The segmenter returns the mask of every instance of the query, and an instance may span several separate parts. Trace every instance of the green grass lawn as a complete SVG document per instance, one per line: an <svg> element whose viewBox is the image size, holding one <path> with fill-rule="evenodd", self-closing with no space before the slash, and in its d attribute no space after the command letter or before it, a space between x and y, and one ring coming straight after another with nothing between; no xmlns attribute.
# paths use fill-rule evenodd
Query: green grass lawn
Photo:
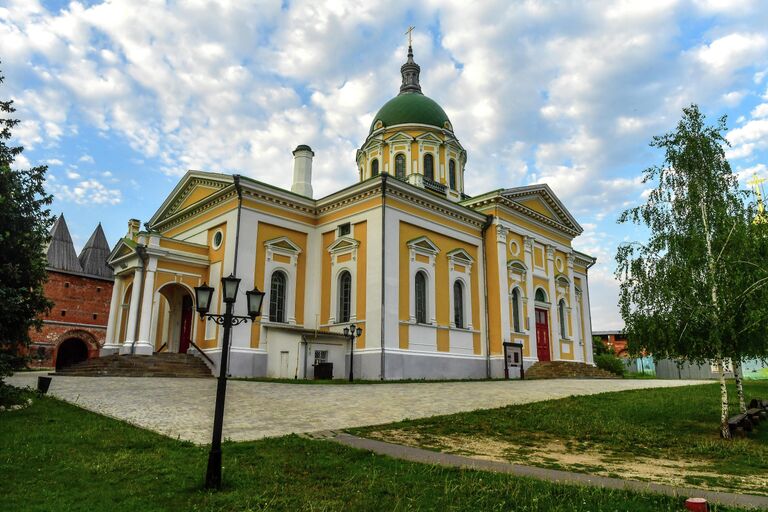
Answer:
<svg viewBox="0 0 768 512"><path fill-rule="evenodd" d="M324 441L315 441L293 436L243 443L224 443L224 490L218 493L201 490L208 448L176 441L50 398L42 398L26 409L0 415L0 502L4 511L158 511L355 510L612 511L681 511L681 499L590 488L573 487L490 473L436 467L391 459ZM734 510L714 507L717 511Z"/></svg>
<svg viewBox="0 0 768 512"><path fill-rule="evenodd" d="M550 454L526 459L527 453L554 444L561 445L577 461L580 454L601 453L605 462L604 475L618 462L671 460L671 466L692 462L691 473L702 472L698 476L691 474L683 483L706 486L712 479L721 488L739 489L740 481L758 475L768 479L768 422L764 422L757 432L747 438L728 441L719 439L719 388L716 383L696 386L629 391L577 397L401 422L389 425L350 430L355 433L387 440L388 436L399 441L438 450L477 454L477 446L470 446L468 441L491 441L511 443L504 451L494 447L507 460L545 466L579 470L581 462L570 465ZM768 381L745 383L746 398L759 397L768 399ZM733 414L737 411L735 389L730 389ZM580 468L586 472L595 472L597 466Z"/></svg>

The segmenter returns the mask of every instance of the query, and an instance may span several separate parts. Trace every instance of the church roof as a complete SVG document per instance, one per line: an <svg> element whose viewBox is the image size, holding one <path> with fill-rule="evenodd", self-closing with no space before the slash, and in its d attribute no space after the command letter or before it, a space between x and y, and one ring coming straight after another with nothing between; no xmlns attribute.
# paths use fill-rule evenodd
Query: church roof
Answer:
<svg viewBox="0 0 768 512"><path fill-rule="evenodd" d="M400 94L387 102L374 117L370 130L372 133L378 120L385 126L390 126L402 124L421 124L433 126L443 129L447 128L446 123L450 123L448 116L439 104L430 98L420 93Z"/></svg>
<svg viewBox="0 0 768 512"><path fill-rule="evenodd" d="M110 249L100 223L99 223L81 252L78 258L84 273L91 275L108 278L113 277L113 272L107 265L107 259L110 253Z"/></svg>
<svg viewBox="0 0 768 512"><path fill-rule="evenodd" d="M423 95L419 81L420 66L413 61L413 49L409 44L407 62L401 67L402 83L398 96L388 101L378 112L374 117L369 133L373 132L378 120L385 126L390 126L402 124L421 124L433 126L443 129L452 129L447 115L440 105L428 97Z"/></svg>
<svg viewBox="0 0 768 512"><path fill-rule="evenodd" d="M84 272L78 258L65 220L62 213L56 220L51 231L51 239L47 251L47 257L48 267L52 269L73 272Z"/></svg>

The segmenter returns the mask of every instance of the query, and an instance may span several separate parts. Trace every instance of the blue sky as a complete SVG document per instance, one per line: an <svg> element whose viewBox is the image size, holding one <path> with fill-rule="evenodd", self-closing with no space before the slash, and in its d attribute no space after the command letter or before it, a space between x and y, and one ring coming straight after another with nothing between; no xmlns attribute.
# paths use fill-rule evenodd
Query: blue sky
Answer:
<svg viewBox="0 0 768 512"><path fill-rule="evenodd" d="M599 258L590 278L594 329L620 328L612 266L616 245L640 234L614 222L620 210L643 201L642 169L659 162L660 155L647 146L652 136L674 129L682 107L696 102L711 119L728 114L731 165L745 180L753 174L768 175L768 10L760 0L649 0L614 2L488 1L471 6L464 1L383 2L335 1L177 2L122 0L78 3L0 0L0 67L6 79L0 97L14 99L22 123L15 132L16 142L27 148L17 166L49 164L48 189L55 194L54 212L64 212L78 248L101 220L111 245L124 234L128 218L148 219L187 169L240 173L283 187L290 187L292 148L307 143L316 151L313 182L317 198L356 181L354 156L377 109L398 91L408 25L415 25L414 52L422 70L423 91L444 106L468 155L466 182L468 194L538 182L549 183L586 230L574 247Z"/></svg>

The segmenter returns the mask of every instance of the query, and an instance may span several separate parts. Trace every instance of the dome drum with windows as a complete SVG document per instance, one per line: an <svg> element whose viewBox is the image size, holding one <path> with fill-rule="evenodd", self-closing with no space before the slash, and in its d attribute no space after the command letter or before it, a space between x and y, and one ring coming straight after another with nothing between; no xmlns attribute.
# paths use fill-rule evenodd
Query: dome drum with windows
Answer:
<svg viewBox="0 0 768 512"><path fill-rule="evenodd" d="M446 113L439 104L422 93L419 79L421 67L413 61L413 50L409 44L407 62L401 67L402 81L399 94L384 104L374 116L367 139L357 153L358 169L361 181L386 173L454 201L461 201L464 197L464 171L467 157L466 152L454 135L452 125Z"/></svg>

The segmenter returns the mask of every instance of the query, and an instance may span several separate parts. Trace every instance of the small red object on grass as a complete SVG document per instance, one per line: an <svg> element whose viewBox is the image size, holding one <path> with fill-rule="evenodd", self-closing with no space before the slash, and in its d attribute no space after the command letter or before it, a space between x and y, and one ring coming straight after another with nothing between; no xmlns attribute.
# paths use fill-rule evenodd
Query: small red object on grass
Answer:
<svg viewBox="0 0 768 512"><path fill-rule="evenodd" d="M708 512L709 510L708 504L706 499L702 498L688 498L685 503L686 509L695 512Z"/></svg>

